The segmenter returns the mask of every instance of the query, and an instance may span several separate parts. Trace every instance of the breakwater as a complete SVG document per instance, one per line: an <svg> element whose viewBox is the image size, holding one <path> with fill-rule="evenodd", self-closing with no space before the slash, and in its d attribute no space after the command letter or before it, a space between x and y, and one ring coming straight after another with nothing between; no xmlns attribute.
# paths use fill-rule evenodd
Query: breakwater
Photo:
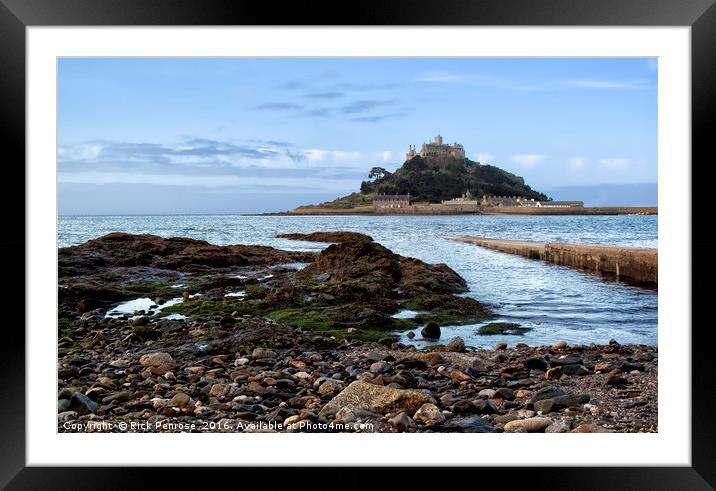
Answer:
<svg viewBox="0 0 716 491"><path fill-rule="evenodd" d="M656 249L590 244L549 243L528 241L504 240L466 236L448 237L456 241L474 244L482 247L533 259L537 259L556 264L599 274L616 279L640 284L657 286L658 280L658 254Z"/></svg>

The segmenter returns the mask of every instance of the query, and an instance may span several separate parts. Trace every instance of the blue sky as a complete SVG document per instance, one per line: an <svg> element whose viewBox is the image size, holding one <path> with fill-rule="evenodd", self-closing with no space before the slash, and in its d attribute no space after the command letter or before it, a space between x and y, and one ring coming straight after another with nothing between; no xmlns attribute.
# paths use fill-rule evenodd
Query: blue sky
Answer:
<svg viewBox="0 0 716 491"><path fill-rule="evenodd" d="M561 189L598 185L657 183L657 62L653 59L539 59L385 58L126 59L60 59L58 95L60 212L69 214L174 213L243 213L286 210L301 204L325 201L356 190L373 165L393 170L402 164L409 144L421 144L439 131L447 142L462 142L470 159L499 166L524 177L527 183L558 198Z"/></svg>

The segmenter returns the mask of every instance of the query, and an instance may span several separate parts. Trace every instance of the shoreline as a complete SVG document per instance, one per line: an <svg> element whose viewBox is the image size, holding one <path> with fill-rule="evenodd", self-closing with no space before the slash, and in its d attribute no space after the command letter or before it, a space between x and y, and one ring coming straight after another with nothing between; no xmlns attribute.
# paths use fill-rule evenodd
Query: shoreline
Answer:
<svg viewBox="0 0 716 491"><path fill-rule="evenodd" d="M658 215L658 207L600 207L566 208L510 207L481 209L473 212L458 211L452 212L447 211L433 212L426 211L422 212L397 212L377 211L372 208L352 209L333 209L316 207L308 209L295 209L290 211L247 214L243 216L367 216L430 216L495 215L544 216L602 216L625 215Z"/></svg>

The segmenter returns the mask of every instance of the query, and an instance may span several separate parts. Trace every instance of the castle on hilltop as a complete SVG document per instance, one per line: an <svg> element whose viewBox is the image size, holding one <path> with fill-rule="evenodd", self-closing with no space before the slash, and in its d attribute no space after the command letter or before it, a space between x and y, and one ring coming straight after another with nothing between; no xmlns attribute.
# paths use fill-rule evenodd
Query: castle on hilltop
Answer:
<svg viewBox="0 0 716 491"><path fill-rule="evenodd" d="M455 142L453 145L443 144L442 136L439 134L434 137L433 143L423 143L419 154L416 151L415 146L410 145L407 153L406 154L406 160L409 160L418 155L422 157L441 158L465 159L465 151L463 145Z"/></svg>

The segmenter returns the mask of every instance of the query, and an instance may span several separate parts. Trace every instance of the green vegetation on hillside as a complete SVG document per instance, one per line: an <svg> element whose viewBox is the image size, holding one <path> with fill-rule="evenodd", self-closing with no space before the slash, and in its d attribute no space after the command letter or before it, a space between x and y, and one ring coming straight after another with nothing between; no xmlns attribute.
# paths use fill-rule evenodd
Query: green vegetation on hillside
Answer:
<svg viewBox="0 0 716 491"><path fill-rule="evenodd" d="M386 173L377 179L364 181L361 186L361 193L366 194L409 194L418 201L438 202L459 197L468 190L476 198L486 195L514 195L543 200L548 199L545 195L534 190L524 182L523 178L491 165L483 165L468 159L463 160L449 159L431 159L418 156L407 161L393 173Z"/></svg>
<svg viewBox="0 0 716 491"><path fill-rule="evenodd" d="M423 158L418 155L406 162L393 173L379 167L372 167L367 180L362 182L360 191L316 206L308 205L299 208L350 209L371 206L375 196L382 194L410 195L413 200L436 203L461 196L468 190L474 198L478 199L485 195L506 196L519 196L541 200L547 200L547 196L534 190L524 182L523 178L491 165L485 165L469 160Z"/></svg>

